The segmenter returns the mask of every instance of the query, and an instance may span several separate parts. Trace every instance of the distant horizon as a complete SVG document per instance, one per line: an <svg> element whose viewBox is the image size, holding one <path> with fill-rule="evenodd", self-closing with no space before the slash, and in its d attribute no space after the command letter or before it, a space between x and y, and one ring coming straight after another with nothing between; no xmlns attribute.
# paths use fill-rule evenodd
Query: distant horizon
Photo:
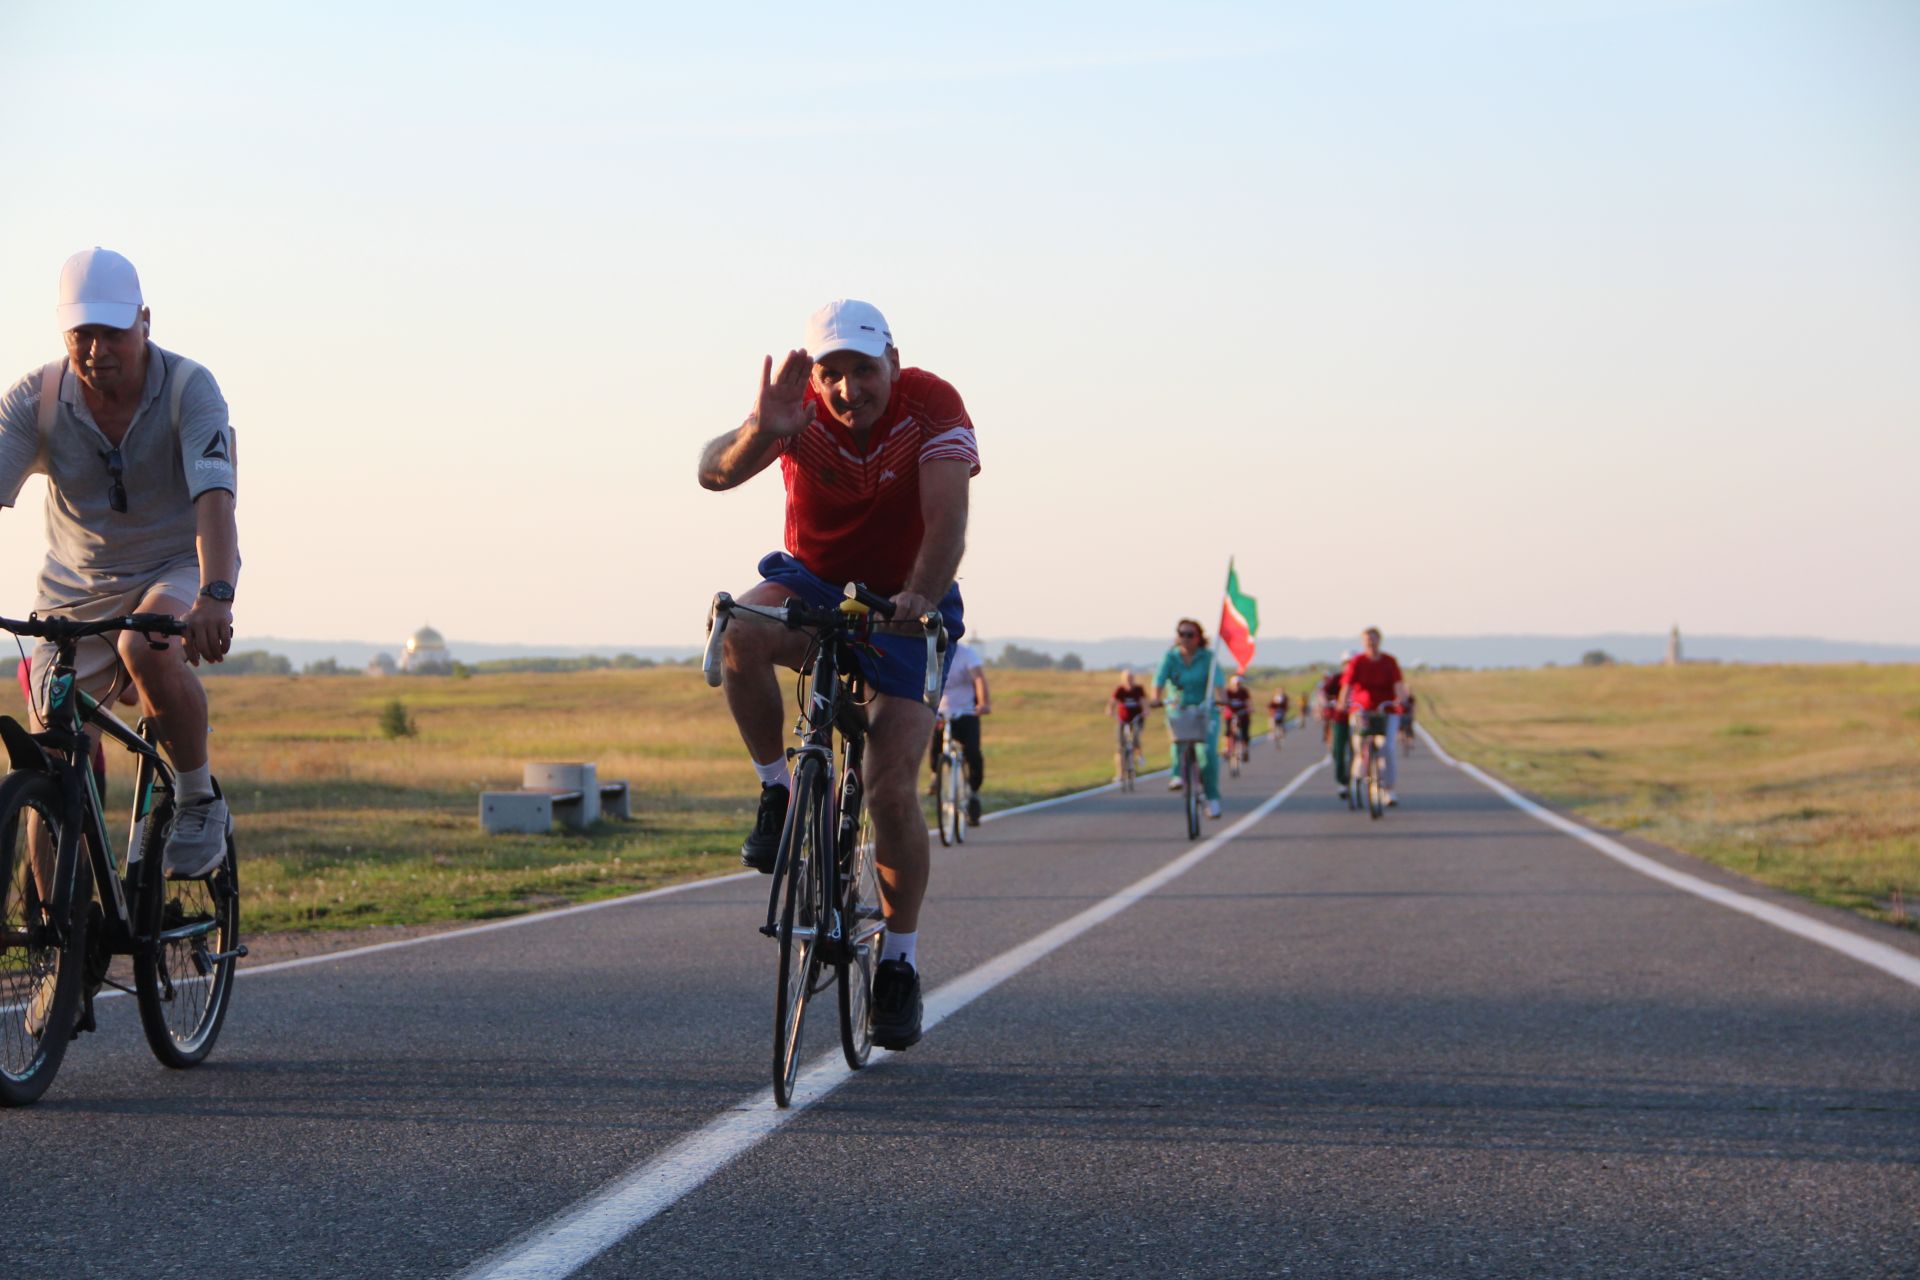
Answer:
<svg viewBox="0 0 1920 1280"><path fill-rule="evenodd" d="M1668 640L1667 632L1537 632L1413 633L1387 636L1386 648L1409 662L1446 666L1543 666L1577 660L1587 649L1603 649L1620 662L1658 661ZM1920 646L1814 636L1690 633L1681 631L1683 657L1726 662L1920 662ZM622 653L657 660L678 659L700 651L700 640L665 645L624 642L499 642L446 637L447 650L455 660L474 662L544 658L616 657ZM1163 652L1168 642L1164 637L1118 636L1098 640L970 633L994 657L1011 644L1059 658L1071 652L1093 668L1142 664ZM236 637L234 652L266 651L288 657L296 666L329 658L348 666L362 666L380 652L398 658L406 643L264 635ZM1253 665L1303 665L1330 660L1358 644L1357 635L1284 636L1260 636Z"/></svg>

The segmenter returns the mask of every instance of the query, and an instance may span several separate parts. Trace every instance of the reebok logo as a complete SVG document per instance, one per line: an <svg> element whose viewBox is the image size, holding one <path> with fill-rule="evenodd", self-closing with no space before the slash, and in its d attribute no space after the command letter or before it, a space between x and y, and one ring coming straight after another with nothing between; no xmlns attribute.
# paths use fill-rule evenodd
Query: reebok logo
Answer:
<svg viewBox="0 0 1920 1280"><path fill-rule="evenodd" d="M200 456L204 459L216 459L224 463L230 461L224 433L217 433Z"/></svg>

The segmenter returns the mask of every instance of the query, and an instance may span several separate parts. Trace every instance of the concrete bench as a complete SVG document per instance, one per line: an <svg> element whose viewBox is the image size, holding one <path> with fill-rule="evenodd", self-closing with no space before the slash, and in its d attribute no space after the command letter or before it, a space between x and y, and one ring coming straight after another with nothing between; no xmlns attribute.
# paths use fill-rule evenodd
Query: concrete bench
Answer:
<svg viewBox="0 0 1920 1280"><path fill-rule="evenodd" d="M483 792L480 797L480 823L487 832L545 833L556 819L572 829L587 829L603 815L625 819L632 818L630 783L623 781L600 784L595 763L532 763L524 766L522 788L509 792Z"/></svg>

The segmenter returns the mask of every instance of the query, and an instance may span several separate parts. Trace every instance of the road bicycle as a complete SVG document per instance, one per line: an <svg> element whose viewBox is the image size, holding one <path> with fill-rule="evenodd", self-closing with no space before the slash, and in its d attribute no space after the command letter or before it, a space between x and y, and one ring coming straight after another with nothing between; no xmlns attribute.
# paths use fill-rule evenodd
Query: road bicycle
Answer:
<svg viewBox="0 0 1920 1280"><path fill-rule="evenodd" d="M0 1042L0 1106L32 1103L50 1086L71 1040L94 1027L94 995L103 984L134 993L146 1039L157 1060L172 1068L191 1068L211 1053L229 1006L237 960L248 953L238 939L240 893L231 834L222 861L200 879L171 878L163 871L162 854L174 811L175 772L156 747L156 725L143 717L134 731L75 684L75 655L80 639L124 631L139 633L156 649L167 645L155 637L184 635L185 625L167 614L137 613L89 623L60 618L0 619L0 630L53 641L57 653L46 682L45 730L33 734L12 717L0 716L0 733L12 767L0 783ZM125 869L116 866L108 839L88 725L125 748L138 760ZM132 958L133 989L108 976L116 955Z"/></svg>
<svg viewBox="0 0 1920 1280"><path fill-rule="evenodd" d="M1273 717L1271 721L1271 742L1277 752L1284 744L1286 725L1286 717L1282 714Z"/></svg>
<svg viewBox="0 0 1920 1280"><path fill-rule="evenodd" d="M1175 775L1181 785L1188 839L1198 839L1201 827L1202 783L1200 751L1209 734L1209 707L1205 704L1188 706L1169 701L1166 705L1168 727L1177 749L1178 760Z"/></svg>
<svg viewBox="0 0 1920 1280"><path fill-rule="evenodd" d="M936 722L935 734L942 747L935 763L935 793L939 836L943 846L952 846L964 843L971 796L971 788L963 746L951 730L951 720L941 715Z"/></svg>
<svg viewBox="0 0 1920 1280"><path fill-rule="evenodd" d="M1129 793L1135 790L1137 776L1141 734L1142 718L1137 716L1132 720L1117 723L1117 742L1116 747L1118 763L1116 777L1122 792Z"/></svg>
<svg viewBox="0 0 1920 1280"><path fill-rule="evenodd" d="M763 934L777 941L779 947L772 1059L775 1101L781 1108L791 1105L808 1002L837 983L841 1047L850 1070L863 1068L871 1052L871 995L884 932L872 822L864 804L863 764L867 733L867 689L855 653L871 639L874 618L891 619L893 603L849 582L838 605L820 609L793 597L778 607L743 604L722 591L713 598L703 668L709 686L721 685L721 638L735 613L765 618L808 635L811 642L797 682L799 746L788 751L792 779L788 809L775 860ZM943 686L947 636L940 615L930 612L918 619L927 643L926 701L936 706Z"/></svg>

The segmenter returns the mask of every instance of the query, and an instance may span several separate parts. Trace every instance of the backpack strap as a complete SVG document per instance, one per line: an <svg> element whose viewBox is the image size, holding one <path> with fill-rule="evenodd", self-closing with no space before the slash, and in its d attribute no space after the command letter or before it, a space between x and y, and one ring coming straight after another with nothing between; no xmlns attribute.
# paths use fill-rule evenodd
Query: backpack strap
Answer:
<svg viewBox="0 0 1920 1280"><path fill-rule="evenodd" d="M39 446L42 450L55 422L59 407L59 397L66 361L62 359L48 363L41 369L41 391L37 412L37 427Z"/></svg>
<svg viewBox="0 0 1920 1280"><path fill-rule="evenodd" d="M177 438L180 427L183 397L188 383L203 369L199 364L183 356L175 356L169 368L170 385L170 424Z"/></svg>

